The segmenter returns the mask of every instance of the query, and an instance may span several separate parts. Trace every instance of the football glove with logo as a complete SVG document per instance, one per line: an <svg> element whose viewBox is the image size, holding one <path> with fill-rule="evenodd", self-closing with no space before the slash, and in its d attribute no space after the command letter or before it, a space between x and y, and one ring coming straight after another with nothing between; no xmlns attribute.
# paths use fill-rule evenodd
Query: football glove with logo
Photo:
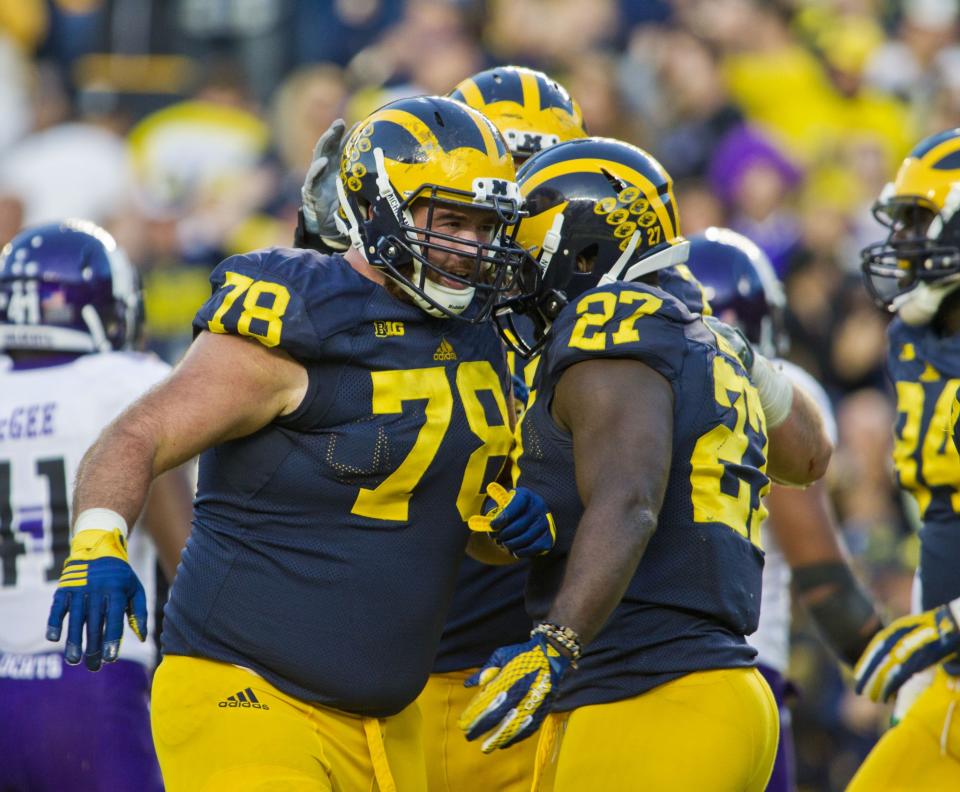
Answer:
<svg viewBox="0 0 960 792"><path fill-rule="evenodd" d="M340 150L344 136L345 126L343 119L336 119L320 137L315 145L312 162L306 174L301 190L302 211L305 230L310 234L319 237L325 245L333 250L342 251L350 247L350 239L337 228L335 217L340 205L337 190L338 171L340 160Z"/></svg>
<svg viewBox="0 0 960 792"><path fill-rule="evenodd" d="M854 669L856 693L864 693L874 701L885 701L895 693L912 675L951 657L960 651L960 597L945 605L919 614L907 615L896 620L875 635Z"/></svg>
<svg viewBox="0 0 960 792"><path fill-rule="evenodd" d="M472 531L491 534L493 539L517 558L527 558L542 555L550 551L556 541L556 529L554 519L545 502L538 494L522 486L509 491L493 481L487 488L488 495L484 514L470 517L467 525Z"/></svg>
<svg viewBox="0 0 960 792"><path fill-rule="evenodd" d="M103 662L112 662L118 659L125 613L133 630L141 642L147 637L147 607L144 589L129 563L125 537L120 529L109 530L86 529L78 531L72 540L70 556L66 560L53 601L48 621L46 637L51 641L59 641L65 614L70 613L65 653L66 662L76 666L83 656L87 668L97 672ZM86 651L82 652L82 636L86 624Z"/></svg>
<svg viewBox="0 0 960 792"><path fill-rule="evenodd" d="M459 725L471 742L486 733L491 732L481 745L481 750L487 754L498 748L505 748L535 733L546 716L561 679L573 662L547 641L546 636L535 632L527 643L498 648L481 669L464 682L465 687L482 686L459 718Z"/></svg>

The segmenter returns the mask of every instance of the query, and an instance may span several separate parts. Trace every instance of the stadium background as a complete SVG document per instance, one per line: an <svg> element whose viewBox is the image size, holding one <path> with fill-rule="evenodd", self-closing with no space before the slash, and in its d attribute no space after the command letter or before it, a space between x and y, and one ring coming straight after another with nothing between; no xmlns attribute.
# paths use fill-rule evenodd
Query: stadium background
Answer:
<svg viewBox="0 0 960 792"><path fill-rule="evenodd" d="M209 293L208 272L229 253L291 242L301 182L316 138L339 115L350 123L386 101L405 95L448 92L460 79L490 65L516 63L546 70L565 84L581 104L590 133L618 137L652 150L676 180L684 233L726 224L752 237L767 251L787 286L792 358L817 376L828 390L837 412L841 440L827 474L842 529L860 574L891 617L906 612L917 551L912 510L894 488L890 456L895 410L883 372L885 317L873 307L860 283L858 249L881 235L868 209L914 140L960 123L960 54L957 0L445 0L8 0L0 4L0 245L21 226L68 216L84 216L112 229L145 277L149 346L173 363L189 341L192 314ZM841 790L890 718L889 710L854 696L802 613L796 612L791 671L799 693L794 710L801 790Z"/></svg>

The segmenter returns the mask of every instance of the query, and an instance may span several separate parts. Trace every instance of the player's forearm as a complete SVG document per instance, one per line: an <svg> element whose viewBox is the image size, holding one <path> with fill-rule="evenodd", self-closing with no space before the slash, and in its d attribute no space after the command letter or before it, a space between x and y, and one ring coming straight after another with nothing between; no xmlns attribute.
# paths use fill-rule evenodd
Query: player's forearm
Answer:
<svg viewBox="0 0 960 792"><path fill-rule="evenodd" d="M769 439L767 473L775 481L793 486L807 486L825 474L833 449L832 444L827 436L819 410L811 398L800 388L794 386L791 409L786 419L776 427L769 429Z"/></svg>
<svg viewBox="0 0 960 792"><path fill-rule="evenodd" d="M78 469L73 500L73 513L75 517L85 510L93 508L103 508L115 511L132 527L141 512L156 471L157 439L147 427L138 425L136 414L129 410L108 426L83 457Z"/></svg>
<svg viewBox="0 0 960 792"><path fill-rule="evenodd" d="M657 517L648 509L635 507L624 510L588 507L582 516L567 564L563 582L547 618L548 622L569 627L576 631L584 647L596 636L622 598L656 527Z"/></svg>

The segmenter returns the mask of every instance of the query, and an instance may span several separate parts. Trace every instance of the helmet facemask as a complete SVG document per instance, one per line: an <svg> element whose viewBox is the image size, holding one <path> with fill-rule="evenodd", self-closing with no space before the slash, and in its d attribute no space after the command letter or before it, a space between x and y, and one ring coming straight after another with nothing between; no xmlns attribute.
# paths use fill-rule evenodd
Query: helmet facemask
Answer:
<svg viewBox="0 0 960 792"><path fill-rule="evenodd" d="M476 127L481 124L492 145L499 146L496 158L475 146L445 149L429 140L418 142L404 130L396 131L404 112L422 111L422 105L403 112L395 102L382 112L383 122L374 116L353 135L344 148L338 189L342 213L341 223L352 242L370 264L379 269L429 315L479 322L488 318L497 302L513 290L522 257L512 242L521 215L519 190L513 178L512 162L500 135L481 115L452 100L426 97L409 102L433 102L437 124L449 134L456 124L468 126L466 131L477 136ZM449 210L490 213L490 235L462 235L442 229L442 216ZM378 144L377 124L382 122L384 140L395 147L389 155ZM430 133L413 121L412 126L425 139ZM429 179L422 182L411 181L415 172ZM433 129L439 142L443 133Z"/></svg>
<svg viewBox="0 0 960 792"><path fill-rule="evenodd" d="M876 204L873 210L874 217L889 230L887 240L867 246L862 253L862 269L867 289L878 305L892 312L904 313L909 324L922 324L932 319L943 297L960 282L960 216L956 213L960 205L960 183L952 188L942 210L930 200L916 196L893 196ZM916 316L909 306L913 303L922 308Z"/></svg>

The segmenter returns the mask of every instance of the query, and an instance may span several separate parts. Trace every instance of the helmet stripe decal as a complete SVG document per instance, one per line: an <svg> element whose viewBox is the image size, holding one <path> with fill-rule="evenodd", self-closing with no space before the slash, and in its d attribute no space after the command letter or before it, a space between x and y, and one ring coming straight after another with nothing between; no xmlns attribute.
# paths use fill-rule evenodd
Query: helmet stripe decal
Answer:
<svg viewBox="0 0 960 792"><path fill-rule="evenodd" d="M649 201L668 237L676 236L679 232L677 227L675 214L665 206L665 198L660 196L655 185L643 174L620 163L596 158L576 158L553 163L528 178L521 179L521 188L524 195L528 196L537 187L558 176L585 171L595 172L602 168L636 186L643 192L645 198ZM671 205L673 201L672 187L668 194Z"/></svg>
<svg viewBox="0 0 960 792"><path fill-rule="evenodd" d="M955 170L960 169L960 150L953 150L932 164L932 168L936 170Z"/></svg>
<svg viewBox="0 0 960 792"><path fill-rule="evenodd" d="M448 112L446 108L438 109L432 102L424 101L409 104L406 111L386 109L381 113L390 120L401 118L407 121L408 128L422 144L435 144L447 152L462 148L473 148L495 157L495 148L491 147L492 135L487 138L474 117L472 127L461 124L444 125L442 121L437 119L438 113L443 118L443 113Z"/></svg>
<svg viewBox="0 0 960 792"><path fill-rule="evenodd" d="M376 113L370 120L373 122L384 121L392 122L411 134L421 146L426 145L439 145L437 138L429 126L418 117L406 111L387 108Z"/></svg>
<svg viewBox="0 0 960 792"><path fill-rule="evenodd" d="M541 94L539 81L534 73L525 70L518 73L522 86L523 94L523 106L530 108L540 107Z"/></svg>
<svg viewBox="0 0 960 792"><path fill-rule="evenodd" d="M455 91L451 94L451 98L461 101L470 106L475 107L482 107L485 103L482 93L476 83L473 79L469 79L462 82Z"/></svg>
<svg viewBox="0 0 960 792"><path fill-rule="evenodd" d="M510 101L522 105L524 96L520 77L516 69L508 68L499 68L494 71L489 79L477 84L483 96L484 104L490 104L503 101Z"/></svg>
<svg viewBox="0 0 960 792"><path fill-rule="evenodd" d="M486 153L492 158L499 158L507 155L507 148L500 138L500 134L493 125L484 118L477 121L477 125L486 147Z"/></svg>
<svg viewBox="0 0 960 792"><path fill-rule="evenodd" d="M960 133L960 129L951 129L925 139L918 144L911 152L909 156L918 159L923 158L933 149L944 143L951 142L955 142Z"/></svg>
<svg viewBox="0 0 960 792"><path fill-rule="evenodd" d="M670 222L670 226L675 236L680 236L680 231L679 220L677 214L677 205L671 184L668 190L669 201L664 201L664 205L666 209Z"/></svg>
<svg viewBox="0 0 960 792"><path fill-rule="evenodd" d="M548 80L543 74L536 74L539 90L539 106L541 110L556 108L564 110L580 122L580 116L573 104L572 100L566 92L560 88L558 84Z"/></svg>

